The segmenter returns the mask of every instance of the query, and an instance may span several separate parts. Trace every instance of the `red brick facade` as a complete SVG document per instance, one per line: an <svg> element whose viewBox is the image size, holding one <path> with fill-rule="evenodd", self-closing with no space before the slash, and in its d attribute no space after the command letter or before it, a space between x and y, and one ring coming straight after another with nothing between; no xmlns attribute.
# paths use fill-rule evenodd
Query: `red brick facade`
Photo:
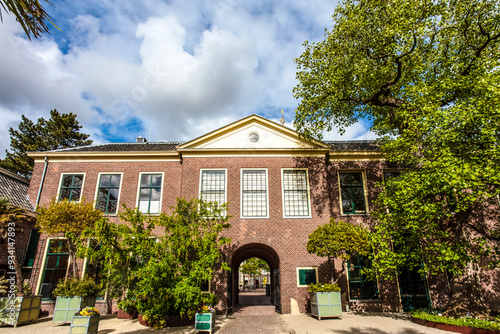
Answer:
<svg viewBox="0 0 500 334"><path fill-rule="evenodd" d="M41 205L47 204L59 192L61 173L86 173L81 197L94 201L99 173L108 172L123 173L119 201L130 207L137 207L139 176L141 172L163 172L161 211L168 213L175 202L176 197L190 198L200 196L200 169L225 169L227 178L227 200L231 226L226 235L232 239L231 245L225 252L225 259L233 269L232 304L238 303L238 288L237 271L240 263L245 259L256 256L266 260L271 268L271 275L279 268L279 285L272 279L273 291L279 287L282 313L290 313L296 306L302 312L309 311L307 287L297 287L297 267L318 267L319 281L328 281L333 277L338 280L343 292L344 305L353 310L382 311L402 311L397 278L390 281L378 281L379 298L371 300L349 300L347 270L339 261L335 261L334 268L324 259L307 253L306 248L308 237L318 226L329 222L330 218L370 226L376 223L369 214L355 215L341 215L338 172L346 170L362 171L365 178L368 211L372 211L377 192L376 184L382 181L382 171L392 168L382 159L371 158L361 154L348 157L331 151L324 154L296 155L291 152L273 155L255 150L243 155L236 152L211 156L180 154L177 159L148 158L120 159L113 161L106 155L87 157L69 154L63 159L50 157L41 194ZM241 196L241 171L245 168L267 169L268 176L269 219L243 219L240 214ZM283 218L282 172L283 168L307 168L310 196L311 218ZM210 289L221 297L219 307L223 312L227 307L227 274L222 272L212 284ZM42 236L31 280L35 288L39 285L40 272L42 268L47 236ZM35 165L29 193L31 200L37 197L45 163L40 159ZM438 281L431 281L430 300L437 307L446 287ZM108 301L99 306L109 312L113 311L112 302ZM50 311L50 303L44 303L45 309ZM111 221L118 222L118 217L110 216Z"/></svg>

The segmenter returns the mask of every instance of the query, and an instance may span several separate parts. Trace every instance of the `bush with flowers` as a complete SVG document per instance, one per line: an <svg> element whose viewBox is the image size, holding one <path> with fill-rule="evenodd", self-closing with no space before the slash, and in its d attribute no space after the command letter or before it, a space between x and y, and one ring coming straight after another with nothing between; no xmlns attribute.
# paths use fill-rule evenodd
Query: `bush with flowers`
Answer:
<svg viewBox="0 0 500 334"><path fill-rule="evenodd" d="M201 305L196 311L196 313L215 313L215 310L213 306L209 305Z"/></svg>
<svg viewBox="0 0 500 334"><path fill-rule="evenodd" d="M75 314L77 316L99 316L100 314L97 308L93 307L87 306Z"/></svg>

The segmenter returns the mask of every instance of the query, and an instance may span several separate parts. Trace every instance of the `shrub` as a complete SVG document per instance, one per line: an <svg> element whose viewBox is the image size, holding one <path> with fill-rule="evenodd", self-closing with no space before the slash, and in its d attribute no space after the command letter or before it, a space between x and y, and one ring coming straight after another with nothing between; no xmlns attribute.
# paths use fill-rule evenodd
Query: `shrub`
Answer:
<svg viewBox="0 0 500 334"><path fill-rule="evenodd" d="M436 312L437 311L419 309L411 312L411 315L416 318L439 323L443 323L453 325L462 326L485 329L491 329L500 330L500 321L493 320L493 321L474 318L475 317L470 317L454 318L443 316Z"/></svg>
<svg viewBox="0 0 500 334"><path fill-rule="evenodd" d="M54 296L69 297L80 297L97 296L102 289L101 285L95 283L93 279L86 277L84 279L80 279L75 277L72 277L65 280L61 279L58 283L56 288L54 289L53 294Z"/></svg>
<svg viewBox="0 0 500 334"><path fill-rule="evenodd" d="M118 308L119 309L124 311L128 313L130 313L137 310L137 301L133 299L126 299L121 301L120 301L117 306Z"/></svg>
<svg viewBox="0 0 500 334"><path fill-rule="evenodd" d="M315 284L310 284L308 287L308 291L311 292L339 292L341 291L340 287L336 284L326 283L319 283Z"/></svg>

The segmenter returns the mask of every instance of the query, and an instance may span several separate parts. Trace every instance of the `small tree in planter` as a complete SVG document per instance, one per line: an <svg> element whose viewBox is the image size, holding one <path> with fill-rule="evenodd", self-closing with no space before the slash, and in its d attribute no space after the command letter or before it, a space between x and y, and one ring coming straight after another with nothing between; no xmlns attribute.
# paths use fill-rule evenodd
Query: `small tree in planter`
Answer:
<svg viewBox="0 0 500 334"><path fill-rule="evenodd" d="M93 228L96 222L102 219L102 212L94 207L94 202L86 202L83 200L79 202L73 201L63 200L56 202L55 197L47 207L38 207L37 210L39 213L37 220L37 225L40 229L40 233L44 233L50 235L58 235L63 234L67 240L69 257L72 265L72 272L70 276L79 277L77 262L77 252L79 244L83 243L82 236L82 231L87 228Z"/></svg>
<svg viewBox="0 0 500 334"><path fill-rule="evenodd" d="M52 295L57 296L53 319L54 322L69 322L75 313L86 307L91 307L95 306L96 297L102 289L101 285L96 284L93 279L88 278L80 279L73 277L65 280L61 280L54 291Z"/></svg>
<svg viewBox="0 0 500 334"><path fill-rule="evenodd" d="M341 297L340 293L341 289L337 284L323 283L319 283L315 284L311 284L308 286L308 290L310 293L311 309L311 313L316 316L317 316L320 321L322 317L340 317L342 313Z"/></svg>
<svg viewBox="0 0 500 334"><path fill-rule="evenodd" d="M347 223L340 221L336 221L332 218L329 223L318 227L313 233L309 235L309 239L307 243L307 251L312 254L315 254L321 257L327 257L333 272L334 270L333 259L340 258L343 263L349 260L351 256L357 254L363 256L368 255L371 248L369 233L367 229L361 226ZM331 283L338 283L338 279Z"/></svg>
<svg viewBox="0 0 500 334"><path fill-rule="evenodd" d="M118 313L117 318L120 319L133 319L137 317L137 301L134 299L124 299L117 304L118 309Z"/></svg>

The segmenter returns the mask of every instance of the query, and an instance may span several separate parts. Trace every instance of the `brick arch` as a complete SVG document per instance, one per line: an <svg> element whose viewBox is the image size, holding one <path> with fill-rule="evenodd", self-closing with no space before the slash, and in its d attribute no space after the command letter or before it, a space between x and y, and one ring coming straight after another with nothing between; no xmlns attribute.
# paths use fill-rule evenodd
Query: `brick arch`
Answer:
<svg viewBox="0 0 500 334"><path fill-rule="evenodd" d="M238 242L230 257L230 265L232 274L233 285L232 283L233 291L233 306L237 304L239 300L238 295L238 270L241 263L245 260L253 257L257 257L267 262L270 268L271 278L271 291L275 291L275 284L273 275L273 271L280 268L280 258L283 258L277 253L281 250L276 251L275 247L270 246L266 241L253 239L253 240L245 242ZM271 293L271 301L274 302L273 295Z"/></svg>

